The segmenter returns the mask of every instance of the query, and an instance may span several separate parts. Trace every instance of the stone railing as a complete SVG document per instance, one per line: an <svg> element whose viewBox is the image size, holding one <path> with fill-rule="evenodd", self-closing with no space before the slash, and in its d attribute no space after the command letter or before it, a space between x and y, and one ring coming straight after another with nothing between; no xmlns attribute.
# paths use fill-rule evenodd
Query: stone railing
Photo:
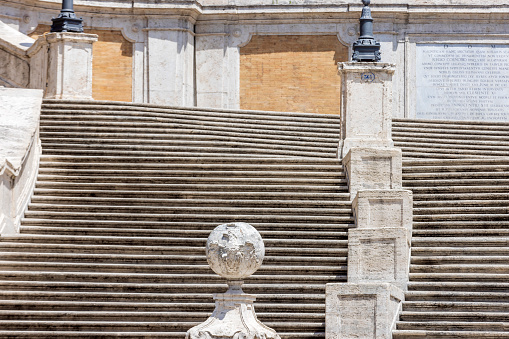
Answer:
<svg viewBox="0 0 509 339"><path fill-rule="evenodd" d="M39 138L39 121L42 98L42 90L0 88L0 118L2 122L0 128L0 235L13 234L18 233L21 220L29 202L35 186L41 150L41 146Z"/></svg>
<svg viewBox="0 0 509 339"><path fill-rule="evenodd" d="M29 87L30 71L30 61L27 53L28 49L32 46L35 40L21 33L0 21L0 59L3 63L0 68L0 86L15 88L25 88Z"/></svg>

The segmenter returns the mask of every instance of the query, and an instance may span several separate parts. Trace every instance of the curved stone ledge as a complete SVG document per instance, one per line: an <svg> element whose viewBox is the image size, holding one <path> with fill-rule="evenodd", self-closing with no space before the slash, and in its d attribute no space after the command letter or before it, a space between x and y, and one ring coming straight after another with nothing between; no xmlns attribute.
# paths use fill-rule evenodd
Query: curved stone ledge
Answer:
<svg viewBox="0 0 509 339"><path fill-rule="evenodd" d="M1 119L0 132L0 235L19 233L20 221L29 202L35 185L38 170L41 148L39 137L39 121L42 97L42 90L12 89L0 88L0 115Z"/></svg>

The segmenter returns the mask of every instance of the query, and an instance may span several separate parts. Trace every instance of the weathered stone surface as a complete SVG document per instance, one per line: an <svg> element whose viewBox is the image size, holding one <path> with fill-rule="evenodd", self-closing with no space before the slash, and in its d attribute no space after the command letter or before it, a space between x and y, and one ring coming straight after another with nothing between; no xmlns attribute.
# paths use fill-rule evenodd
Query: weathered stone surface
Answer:
<svg viewBox="0 0 509 339"><path fill-rule="evenodd" d="M377 189L390 190L394 189L399 190L402 188L402 165L401 150L394 148L358 148L356 147L351 149L347 155L342 159L347 173L351 198L353 200L359 190L370 190Z"/></svg>
<svg viewBox="0 0 509 339"><path fill-rule="evenodd" d="M349 62L337 64L342 78L342 107L341 111L342 123L341 139L342 155L346 156L352 147L366 147L389 148L393 146L393 142L391 138L391 120L393 112L392 95L392 77L395 71L394 64L365 62L361 63Z"/></svg>
<svg viewBox="0 0 509 339"><path fill-rule="evenodd" d="M407 190L360 190L352 203L357 229L376 228L395 228L400 227L411 231L413 216L412 209L413 203L412 192Z"/></svg>
<svg viewBox="0 0 509 339"><path fill-rule="evenodd" d="M392 284L386 283L361 283L359 284L351 283L345 284L327 284L326 289L326 339L388 339L392 338L392 330L394 326L401 302L404 300L404 294L402 290Z"/></svg>
<svg viewBox="0 0 509 339"><path fill-rule="evenodd" d="M224 224L217 227L211 232L206 245L207 261L214 272L223 277L232 280L243 279L253 274L262 264L265 252L265 248L261 237L257 230L252 226L246 223L237 222L235 223Z"/></svg>
<svg viewBox="0 0 509 339"><path fill-rule="evenodd" d="M92 99L92 45L97 39L97 35L90 34L70 33L50 33L43 36L49 46L48 71L48 85L45 94L45 98L54 99Z"/></svg>
<svg viewBox="0 0 509 339"><path fill-rule="evenodd" d="M410 247L411 235L410 231L404 228L383 228L381 229L350 229L348 239L349 243L348 252L348 282L355 283L376 282L391 283L406 291L408 280Z"/></svg>
<svg viewBox="0 0 509 339"><path fill-rule="evenodd" d="M0 235L18 233L20 220L27 206L33 191L37 175L40 154L39 127L39 120L42 96L42 90L10 89L0 87L0 119L1 123L0 129Z"/></svg>

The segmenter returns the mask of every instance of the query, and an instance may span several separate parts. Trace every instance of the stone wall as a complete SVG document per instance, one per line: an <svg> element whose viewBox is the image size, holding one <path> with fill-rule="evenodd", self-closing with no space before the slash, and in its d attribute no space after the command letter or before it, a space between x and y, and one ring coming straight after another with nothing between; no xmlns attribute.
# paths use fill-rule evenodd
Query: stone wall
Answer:
<svg viewBox="0 0 509 339"><path fill-rule="evenodd" d="M236 0L232 1L214 0L197 2L137 0L127 2L120 0L100 0L96 1L75 1L75 11L83 17L86 31L110 31L121 32L124 39L132 44L131 75L131 101L147 103L236 109L241 108L265 108L254 106L254 102L262 102L261 98L268 98L273 110L307 110L289 98L279 101L266 96L264 92L252 98L254 91L244 80L253 74L245 76L246 53L261 36L277 36L284 42L296 36L313 36L320 40L335 36L340 45L348 46L347 56L352 55L351 45L359 37L358 21L362 7L361 0L299 2L287 0ZM416 74L428 66L418 59L429 55L427 46L449 46L453 50L462 48L488 52L492 46L504 51L509 43L509 5L506 0L442 0L428 1L374 0L371 5L374 19L374 36L381 42L382 62L395 63L393 106L395 117L419 117L417 110L445 118L451 110L442 106L442 101L449 98L451 108L455 103L450 95L441 95L441 87L429 86ZM0 0L0 20L23 33L31 33L39 24L48 24L60 9L60 1L22 0L15 3ZM267 91L271 94L300 82L284 74L275 81L269 80ZM125 100L129 92L128 56L124 55L122 74L122 96L117 100ZM503 93L509 86L509 82L503 82L500 91L490 94L497 100L507 100ZM305 94L294 97L299 100L313 93L313 89L298 87L298 91ZM416 89L426 87L431 91L427 97L419 97ZM484 99L479 97L468 103L477 110ZM433 104L441 110L422 108L423 104ZM312 77L317 75L297 68L296 73L308 74ZM504 113L504 108L497 101L495 109ZM501 67L508 68L509 64L502 56ZM467 93L453 93L461 101ZM321 99L329 101L333 95L328 93ZM324 92L329 80L321 79L324 83ZM338 42L328 47L333 51ZM467 79L461 79L462 83L471 84ZM483 112L485 116L491 116L492 112ZM125 42L114 41L126 47ZM287 107L289 103L299 107ZM320 107L310 109L321 111ZM314 63L311 57L308 64Z"/></svg>
<svg viewBox="0 0 509 339"><path fill-rule="evenodd" d="M255 35L248 44L240 49L240 108L244 109L340 114L340 102L341 80L337 70L337 63L349 60L348 47L341 44L336 35L316 36L312 35L292 36L268 35Z"/></svg>

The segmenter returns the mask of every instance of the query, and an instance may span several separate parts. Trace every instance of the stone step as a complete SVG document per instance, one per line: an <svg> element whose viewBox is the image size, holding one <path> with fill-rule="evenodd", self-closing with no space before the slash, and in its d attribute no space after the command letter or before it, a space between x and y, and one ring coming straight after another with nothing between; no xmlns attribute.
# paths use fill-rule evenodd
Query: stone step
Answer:
<svg viewBox="0 0 509 339"><path fill-rule="evenodd" d="M403 312L408 312L421 313L425 316L428 316L431 311L440 313L446 316L449 312L454 313L458 312L470 314L472 312L479 312L491 314L508 314L509 310L509 303L501 302L497 303L489 302L462 302L448 301L450 302L442 301L406 301L403 305Z"/></svg>
<svg viewBox="0 0 509 339"><path fill-rule="evenodd" d="M91 168L95 168L95 164L109 164L117 166L128 166L135 167L140 164L144 164L150 166L156 165L163 166L167 164L170 166L173 164L179 165L216 165L239 166L243 165L274 166L282 166L280 165L294 166L307 165L306 170L310 166L330 165L341 167L339 159L329 158L297 157L253 157L249 156L241 157L229 155L221 156L209 156L205 157L184 155L186 156L172 156L172 154L166 154L163 156L149 156L147 155L143 158L135 158L123 156L96 156L78 155L74 156L58 155L53 154L49 155L41 154L41 163L50 162L61 164L70 164L74 166L83 164Z"/></svg>
<svg viewBox="0 0 509 339"><path fill-rule="evenodd" d="M502 213L498 214L494 213L489 213L483 214L482 212L477 214L473 213L466 214L458 211L458 214L428 214L418 215L414 216L414 220L418 222L422 222L445 221L449 220L454 221L471 221L480 220L478 221L495 220L505 221L509 220L509 215L502 210Z"/></svg>
<svg viewBox="0 0 509 339"><path fill-rule="evenodd" d="M239 207L227 206L223 207L215 206L185 206L181 207L177 206L131 206L114 206L115 214L123 214L127 213L136 214L151 214L155 215L160 214L164 215L179 214L187 214L195 215L205 214L203 215L216 214L225 215L230 213L233 215L287 215L298 216L302 215L339 216L344 215L350 219L351 209L343 208L314 208L292 207L275 207L273 208L265 206L255 207ZM112 206L106 205L64 205L42 204L31 203L28 207L28 211L36 212L51 211L51 213L65 212L73 212L77 215L88 213L107 213L112 210Z"/></svg>
<svg viewBox="0 0 509 339"><path fill-rule="evenodd" d="M459 255L431 256L423 256L413 255L411 258L411 263L415 265L440 265L463 264L475 264L482 265L486 266L485 262L496 265L505 264L509 264L509 252L507 256L473 256L465 255L457 256Z"/></svg>
<svg viewBox="0 0 509 339"><path fill-rule="evenodd" d="M432 204L441 204L456 203L461 204L467 202L474 201L481 204L485 201L509 200L509 193L472 193L464 192L466 193L448 194L429 194L421 193L413 194L414 200L414 205L424 205L428 202Z"/></svg>
<svg viewBox="0 0 509 339"><path fill-rule="evenodd" d="M21 226L20 231L23 234L46 234L63 235L86 236L110 236L131 237L135 236L140 237L198 237L207 238L212 229L196 230L183 230L179 229L175 230L170 229L166 230L155 229L151 230L137 229L126 229L122 228L118 229L106 228L89 228L67 227L29 226ZM295 231L291 230L283 231L261 231L260 233L264 239L275 239L289 237L296 239L347 239L348 234L346 229L342 232L337 231L331 232L322 232L318 233L315 231Z"/></svg>
<svg viewBox="0 0 509 339"><path fill-rule="evenodd" d="M479 302L494 303L509 303L509 295L507 292L508 283L489 283L467 282L458 283L446 282L432 283L434 282L410 282L409 289L406 293L406 300L403 306L408 302L468 302L475 303Z"/></svg>
<svg viewBox="0 0 509 339"><path fill-rule="evenodd" d="M475 274L484 273L492 275L499 274L509 274L509 265L497 264L491 263L488 265L485 263L480 262L476 264L447 264L443 263L436 265L414 264L410 265L410 272L413 274L426 273L431 275L444 273L451 274L458 274L458 276L464 274Z"/></svg>
<svg viewBox="0 0 509 339"><path fill-rule="evenodd" d="M468 220L462 221L447 220L443 221L426 221L422 222L418 221L414 221L413 226L413 230L422 230L445 229L462 229L466 230L471 229L480 229L484 230L495 229L506 229L509 225L509 221L497 220L486 220L482 221L478 220Z"/></svg>
<svg viewBox="0 0 509 339"><path fill-rule="evenodd" d="M409 277L410 280L415 282L424 281L447 282L504 282L509 278L509 274L503 273L496 273L492 272L488 273L476 273L478 272L470 273L441 273L428 272L424 273L410 273Z"/></svg>
<svg viewBox="0 0 509 339"><path fill-rule="evenodd" d="M63 253L69 252L74 253L122 254L140 254L163 255L185 254L192 255L202 255L205 250L205 242L199 247L182 246L177 244L170 246L166 244L162 246L127 245L117 244L100 244L96 243L90 244L63 243L49 242L27 242L23 239L34 236L27 236L24 238L10 240L8 236L0 238L0 251L4 251L17 252L24 251L32 253L52 253L56 252ZM339 256L346 257L348 251L346 245L346 240L342 246L332 247L328 244L323 247L316 247L306 248L301 246L293 247L287 246L283 247L273 246L265 246L266 255L285 255L322 256L326 257L331 256Z"/></svg>
<svg viewBox="0 0 509 339"><path fill-rule="evenodd" d="M476 246L468 247L458 246L454 246L454 242L450 243L443 244L444 246L440 243L434 244L437 246L427 247L422 247L417 244L413 243L412 250L412 256L422 256L426 257L437 256L475 256L509 256L509 248L506 246Z"/></svg>
<svg viewBox="0 0 509 339"><path fill-rule="evenodd" d="M444 229L428 229L424 230L414 229L412 235L418 237L457 237L461 236L466 237L472 237L489 236L487 237L500 236L505 237L509 236L509 229L501 228L499 229Z"/></svg>
<svg viewBox="0 0 509 339"><path fill-rule="evenodd" d="M191 231L196 231L211 230L219 225L214 222L177 222L171 221L165 222L143 221L96 220L87 220L63 219L59 220L47 219L30 219L26 218L22 220L22 227L32 227L36 226L45 227L54 227L65 228L69 227L80 228L100 228L127 229L149 230L153 229L158 230L181 230L182 232ZM274 236L279 233L291 231L300 232L298 231L314 232L316 236L316 231L327 232L343 232L354 226L353 222L349 223L329 223L321 222L313 223L309 222L299 223L292 223L262 222L260 223L252 223L260 232L266 236Z"/></svg>
<svg viewBox="0 0 509 339"><path fill-rule="evenodd" d="M112 202L117 199L123 199L127 202L132 201L147 201L154 200L155 204L159 201L170 200L194 199L203 200L233 200L241 204L243 200L250 201L256 200L265 201L269 200L275 203L279 202L298 201L305 203L305 201L324 201L322 202L345 204L351 194L337 190L340 192L310 192L306 191L302 192L267 191L263 192L250 191L240 192L224 192L219 187L214 191L147 191L129 190L128 186L123 190L104 190L99 188L94 190L54 189L36 188L34 191L33 201L46 201L54 198L61 199L69 199L69 201L85 199L110 199Z"/></svg>
<svg viewBox="0 0 509 339"><path fill-rule="evenodd" d="M212 295L205 294L201 297L209 302L183 301L177 301L168 303L160 302L123 302L73 301L16 300L4 300L0 299L0 306L6 315L13 314L16 312L71 312L89 312L93 313L102 312L135 312L139 313L172 312L212 312L214 308L214 303L212 299ZM325 313L324 299L313 299L314 304L295 296L297 295L287 295L287 297L278 297L274 295L257 295L256 308L262 312L266 312L270 310L277 312L287 311L292 312L300 312L308 314L316 313L321 314Z"/></svg>
<svg viewBox="0 0 509 339"><path fill-rule="evenodd" d="M41 112L41 121L49 124L54 122L58 123L67 122L71 123L78 122L85 124L98 122L107 123L145 123L150 124L173 123L177 122L182 123L193 123L199 125L217 124L238 125L247 125L278 126L290 127L294 126L311 128L319 126L328 127L334 126L339 127L340 123L339 119L316 118L316 116L312 118L286 117L281 117L266 115L261 116L245 114L240 114L236 116L228 115L227 116L215 114L198 115L180 114L177 111L170 114L151 112L128 112L115 110L107 112L87 109L88 110L58 110L58 111L43 109Z"/></svg>
<svg viewBox="0 0 509 339"><path fill-rule="evenodd" d="M138 311L178 310L180 305L197 303L207 305L212 308L214 304L213 295L218 292L223 294L228 288L227 283L192 283L174 284L126 283L74 282L44 281L38 282L16 281L0 281L3 289L0 293L0 304L4 310L66 310L75 311L84 310L95 311L99 310ZM258 284L244 283L243 288L247 293L252 294L256 297L257 303L266 304L266 308L274 307L274 312L299 309L303 312L309 312L316 309L317 304L322 305L318 313L322 313L325 303L325 287L319 284L287 284L283 286L276 284ZM180 310L183 312L190 307L185 306ZM181 284L182 291L177 290Z"/></svg>
<svg viewBox="0 0 509 339"><path fill-rule="evenodd" d="M52 133L42 133L41 138L44 146L65 144L68 145L85 145L84 140L93 140L93 144L106 146L122 145L155 146L159 147L166 146L196 145L198 146L202 145L206 146L215 145L221 146L226 145L241 145L252 146L256 145L267 148L276 148L305 149L306 147L312 149L331 149L337 147L337 139L313 138L280 138L282 139L263 138L259 136L248 137L242 134L237 135L231 134L226 135L194 134L190 135L184 134L178 134L170 136L166 136L154 134L144 134L140 133L127 135L120 133L95 133L81 134L81 138L77 138L70 133L60 132L54 132Z"/></svg>
<svg viewBox="0 0 509 339"><path fill-rule="evenodd" d="M132 332L165 332L177 330L181 333L194 326L198 325L202 321L183 321L167 322L161 321L157 322L127 321L66 321L54 320L50 322L46 321L14 320L0 320L0 329L7 331L25 331L28 327L32 331L74 331L78 332L87 331L91 331ZM290 330L296 331L300 330L305 331L311 331L318 330L324 326L321 320L314 322L282 322L272 321L266 322L266 325L282 332Z"/></svg>
<svg viewBox="0 0 509 339"><path fill-rule="evenodd" d="M35 205L71 205L78 206L82 205L99 206L135 206L140 207L144 206L151 207L176 207L185 206L190 207L194 206L199 207L262 207L293 208L297 207L302 208L329 208L346 209L351 208L351 202L343 200L313 200L309 199L305 200L291 200L273 199L268 200L254 199L221 199L219 191L216 199L204 199L188 197L178 199L170 198L166 199L127 197L116 198L112 197L83 196L54 196L50 195L40 196L34 196L31 201ZM294 198L293 194L285 197L288 198Z"/></svg>
<svg viewBox="0 0 509 339"><path fill-rule="evenodd" d="M493 178L454 178L448 179L426 180L410 180L404 179L402 184L406 187L424 187L429 186L434 187L447 186L445 187L456 186L484 186L503 185L507 186L509 183L509 178L507 174L501 177Z"/></svg>
<svg viewBox="0 0 509 339"><path fill-rule="evenodd" d="M144 157L148 156L155 157L162 157L166 156L179 157L188 156L192 153L198 157L206 156L225 157L236 155L257 157L265 155L270 156L298 156L317 157L317 151L312 151L272 150L253 148L241 148L237 149L225 147L221 148L213 147L208 148L202 147L184 147L172 147L161 150L112 150L108 148L102 149L77 150L70 148L63 149L51 148L47 148L43 149L43 154L78 156L92 156L96 157L100 156L125 157ZM318 156L336 158L336 153L323 153Z"/></svg>
<svg viewBox="0 0 509 339"><path fill-rule="evenodd" d="M208 308L204 311L188 309L184 312L174 311L148 312L126 312L110 311L106 312L94 311L65 311L0 311L0 320L17 320L21 318L27 321L52 321L56 319L60 321L114 321L147 322L194 321L200 322L209 317L213 310ZM257 306L257 317L266 319L266 321L274 321L283 322L285 321L294 322L299 319L311 321L321 321L325 315L324 310L320 313L307 313L303 312L295 313L266 313Z"/></svg>
<svg viewBox="0 0 509 339"><path fill-rule="evenodd" d="M338 167L327 170L315 171L293 171L283 170L269 171L265 168L261 166L254 170L213 170L209 168L202 168L196 169L195 165L193 169L188 168L183 170L173 169L169 169L165 167L154 169L124 169L126 168L99 169L92 166L87 169L82 169L40 168L39 175L46 177L93 177L98 176L127 178L134 177L146 177L150 178L165 177L188 177L197 178L201 177L236 178L300 178L308 178L312 179L331 178L337 179L344 178L345 174L343 171L338 171Z"/></svg>
<svg viewBox="0 0 509 339"><path fill-rule="evenodd" d="M306 158L302 159L288 158L267 158L267 157L255 159L249 158L238 158L225 163L225 159L206 158L201 161L192 161L188 158L174 159L170 162L166 158L154 158L154 162L148 162L152 158L147 158L147 162L129 163L126 158L124 162L98 162L90 158L90 162L76 161L67 157L61 158L42 155L43 159L40 164L40 169L41 173L92 173L96 172L105 173L109 173L138 172L143 173L147 172L156 173L181 173L190 172L194 174L198 174L204 171L226 173L241 173L246 172L252 174L260 172L264 173L268 172L275 175L279 172L289 173L289 175L300 173L322 175L325 173L329 175L339 175L344 174L344 168L336 159L325 159L321 158L313 159ZM54 158L55 162L50 160Z"/></svg>
<svg viewBox="0 0 509 339"><path fill-rule="evenodd" d="M406 322L436 322L436 320L440 318L440 322L496 322L508 322L509 318L509 312L486 312L472 311L470 310L466 312L451 311L445 312L439 310L437 311L428 312L416 311L404 311L400 313L400 320Z"/></svg>
<svg viewBox="0 0 509 339"><path fill-rule="evenodd" d="M483 338L487 338L491 339L498 338L509 338L509 332L476 331L469 331L465 330L459 331L439 331L417 330L399 330L399 329L392 332L393 339L433 339L437 338L442 339L460 339Z"/></svg>
<svg viewBox="0 0 509 339"><path fill-rule="evenodd" d="M203 214L197 215L186 213L179 214L175 213L169 214L137 213L119 213L106 211L102 213L94 212L77 212L29 211L25 211L25 218L68 220L71 218L78 220L112 220L135 221L146 221L163 222L167 221L188 222L198 222L222 224L235 221L251 223L263 222L286 223L302 223L306 222L315 223L354 223L354 218L350 215L344 214L339 216L333 211L327 215L293 215L287 211L286 214L251 214L254 212L262 212L253 210L245 214L239 213L243 211L237 209L224 210L224 214L218 213Z"/></svg>
<svg viewBox="0 0 509 339"><path fill-rule="evenodd" d="M508 332L509 322L490 322L449 321L417 321L413 322L409 321L400 321L396 323L396 327L398 330L402 330L418 328L421 330L444 331L493 331Z"/></svg>
<svg viewBox="0 0 509 339"><path fill-rule="evenodd" d="M181 288L185 288L181 284L194 282L194 289L198 288L195 283L204 284L216 284L225 280L215 274L211 270L209 274L175 273L176 274L117 272L73 272L51 271L20 271L14 270L0 272L0 280L23 281L49 281L91 282L114 283L144 283L149 282L152 284L162 283L163 284L175 284L175 293ZM330 275L326 272L322 274L293 275L287 274L269 275L255 274L249 278L249 282L251 283L280 285L283 290L289 287L286 285L297 284L322 284L334 282L344 282L346 278L346 271L338 270Z"/></svg>
<svg viewBox="0 0 509 339"><path fill-rule="evenodd" d="M298 192L305 191L309 193L343 193L347 191L346 184L330 182L322 182L323 185L307 185L304 180L300 183L289 180L285 182L274 180L269 184L261 180L263 184L257 185L247 180L242 183L233 181L221 184L220 179L215 182L196 183L192 181L188 183L163 183L156 184L148 182L146 183L125 183L121 182L113 183L95 182L97 183L77 182L39 181L35 184L37 189L51 189L74 190L80 191L85 190L123 191L127 190L134 191L157 191L170 192L189 191L193 194L204 191L209 192L216 192L222 189L228 192Z"/></svg>
<svg viewBox="0 0 509 339"><path fill-rule="evenodd" d="M163 143L168 140L195 140L232 141L241 141L253 143L274 144L291 144L295 146L317 145L322 144L327 147L338 142L338 135L323 135L317 134L309 135L301 133L288 132L284 135L267 131L264 133L259 133L255 130L249 130L245 129L241 131L229 130L194 129L190 134L188 130L172 129L170 133L163 133L157 129L129 129L129 131L103 130L97 131L88 127L86 130L79 131L79 135L82 136L81 140L86 139L101 142L100 140L133 140L137 143ZM72 140L76 139L77 132L75 128L69 131L65 129L52 129L49 131L41 130L40 135L42 140L62 139L68 140Z"/></svg>
<svg viewBox="0 0 509 339"><path fill-rule="evenodd" d="M103 175L91 176L87 176L75 175L71 176L57 175L44 175L40 174L37 178L39 184L47 182L52 183L78 183L91 184L102 183L106 184L119 183L124 185L131 184L150 184L159 185L163 184L172 185L182 185L186 184L191 185L218 184L216 185L255 185L260 186L265 185L269 186L276 185L327 186L325 185L347 186L347 179L338 177L329 178L297 177L271 177L268 173L266 177L230 177L226 178L217 176L183 177L173 176L158 176L154 177L146 176L107 176Z"/></svg>
<svg viewBox="0 0 509 339"><path fill-rule="evenodd" d="M433 194L437 195L448 194L476 194L503 193L507 193L509 189L509 185L498 184L498 185L493 182L482 185L478 185L480 183L470 182L471 185L455 185L433 186L433 184L428 183L427 186L406 186L403 188L412 190L416 195L421 194Z"/></svg>
<svg viewBox="0 0 509 339"><path fill-rule="evenodd" d="M207 134L219 134L226 135L222 132L233 133L244 133L252 135L283 135L295 137L298 136L311 137L315 136L319 138L334 139L339 139L340 127L322 126L311 127L247 124L218 123L210 122L202 124L198 124L191 121L185 122L150 123L112 122L90 122L84 123L80 121L52 121L48 122L41 120L41 131L47 133L59 132L63 131L77 134L84 133L124 133L135 134L139 133L148 134L191 134L197 130Z"/></svg>
<svg viewBox="0 0 509 339"><path fill-rule="evenodd" d="M475 200L465 199L466 197L462 199L454 200L436 200L414 201L414 207L418 208L423 210L429 208L429 209L438 208L450 208L454 206L469 207L477 207L481 206L490 207L509 206L509 195L506 199L506 194L502 194L498 196L498 199L492 197L492 199ZM417 199L421 197L416 198L414 195L414 199Z"/></svg>
<svg viewBox="0 0 509 339"><path fill-rule="evenodd" d="M501 205L495 207L491 206L484 206L480 207L474 206L466 206L462 205L455 207L447 207L443 206L439 207L433 207L427 206L420 208L414 208L414 215L419 216L423 215L429 217L439 214L442 215L451 214L449 215L464 214L475 214L479 215L483 214L498 214L502 215L507 213L509 210L509 205L505 205L501 204Z"/></svg>
<svg viewBox="0 0 509 339"><path fill-rule="evenodd" d="M402 168L403 176L404 177L412 178L420 176L435 176L446 175L450 176L461 175L476 175L479 173L503 173L507 174L509 170L509 159L506 161L501 159L507 159L505 158L501 158L496 164L487 164L475 162L470 165L464 164L453 165L455 164L443 165L440 163L424 165L414 164L416 165L406 165ZM405 165L408 160L405 160Z"/></svg>
<svg viewBox="0 0 509 339"><path fill-rule="evenodd" d="M97 112L100 114L109 114L109 112L121 112L121 114L126 114L135 115L140 114L144 116L151 114L156 115L161 113L166 115L180 113L193 117L202 116L222 116L231 121L231 118L241 118L244 116L263 117L263 120L278 119L288 119L294 121L299 118L303 121L318 120L323 122L340 121L340 115L329 115L314 113L284 112L270 111L240 110L191 107L179 107L165 106L150 104L142 104L110 101L64 100L45 99L42 104L42 112L53 111L61 112L66 109L69 114L81 110L85 112Z"/></svg>
<svg viewBox="0 0 509 339"><path fill-rule="evenodd" d="M25 252L0 252L0 257L4 260L20 261L39 262L57 262L61 263L65 262L78 263L108 263L117 264L121 263L136 264L186 264L191 265L196 264L207 265L207 260L205 254L197 255L175 254L171 255L127 254L120 253L114 254L88 253L67 253ZM266 255L263 261L264 265L273 265L277 264L286 265L293 265L297 264L301 266L314 265L318 263L336 267L345 266L347 261L347 257L332 257L302 256L292 255L290 256Z"/></svg>
<svg viewBox="0 0 509 339"><path fill-rule="evenodd" d="M199 248L203 248L206 242L206 238L190 237L136 237L138 236L121 238L114 236L82 236L60 235L30 235L28 236L18 235L0 237L0 244L6 242L13 242L36 243L41 244L45 243L50 244L78 244L101 245L105 244L112 245L119 245L160 246L168 246L169 243L173 246L195 246ZM346 247L346 240L314 239L298 239L291 238L287 239L264 239L265 247L294 247L305 246L309 248L318 248L325 246Z"/></svg>
<svg viewBox="0 0 509 339"><path fill-rule="evenodd" d="M120 273L137 272L137 274L167 274L169 271L172 274L202 274L207 275L213 273L207 263L199 264L186 264L182 263L174 264L167 263L163 264L157 264L153 263L145 264L94 263L54 262L40 262L14 261L10 261L0 261L0 269L6 271L38 271L42 272L49 271L81 272L86 273L100 273L111 272ZM311 274L316 275L331 275L339 272L345 274L346 270L346 266L326 266L318 262L314 266L307 265L305 266L286 262L279 265L277 263L272 265L264 264L256 273L260 275L285 275L302 276Z"/></svg>
<svg viewBox="0 0 509 339"><path fill-rule="evenodd" d="M322 147L318 146L314 147L286 145L287 146L268 144L270 145L234 142L211 142L207 141L203 142L173 142L167 145L140 145L133 142L132 144L121 144L117 143L107 144L98 143L72 144L63 141L59 143L49 143L43 140L42 145L44 150L48 150L48 152L61 153L68 151L75 155L79 151L85 154L101 152L107 152L111 153L118 152L147 152L147 154L167 152L175 153L182 152L187 148L190 153L196 152L225 153L228 151L235 153L241 153L245 152L252 153L258 153L276 155L303 155L315 153L315 156L322 156L326 157L337 153L336 147Z"/></svg>

